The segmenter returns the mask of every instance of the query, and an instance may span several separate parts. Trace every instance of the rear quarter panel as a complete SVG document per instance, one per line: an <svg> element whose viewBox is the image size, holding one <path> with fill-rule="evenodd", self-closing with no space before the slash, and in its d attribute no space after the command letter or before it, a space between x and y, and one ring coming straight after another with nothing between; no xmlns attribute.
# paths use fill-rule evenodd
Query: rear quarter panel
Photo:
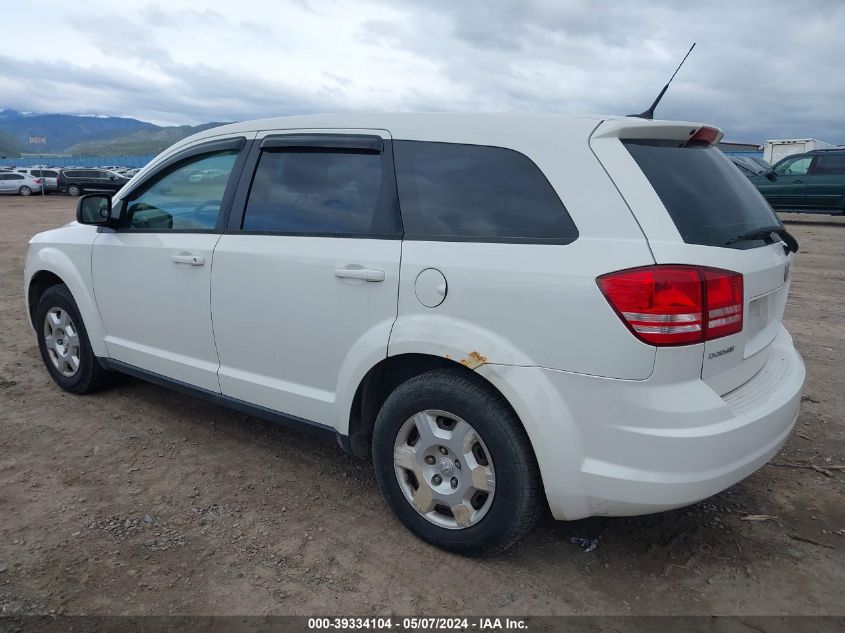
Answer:
<svg viewBox="0 0 845 633"><path fill-rule="evenodd" d="M465 242L403 241L399 299L399 315L390 338L389 355L417 352L445 356L472 367L485 363L544 367L617 378L646 379L653 370L654 349L631 336L598 289L595 278L610 271L654 263L644 236L609 177L591 151L588 140L598 121L574 119L562 122L537 118L532 124L505 126L495 131L465 127L438 138L437 133L405 140L427 140L508 147L524 154L541 169L565 205L580 233L576 241L565 245ZM426 308L416 299L415 282L421 270L431 267L441 270L447 281L447 295L440 307Z"/></svg>

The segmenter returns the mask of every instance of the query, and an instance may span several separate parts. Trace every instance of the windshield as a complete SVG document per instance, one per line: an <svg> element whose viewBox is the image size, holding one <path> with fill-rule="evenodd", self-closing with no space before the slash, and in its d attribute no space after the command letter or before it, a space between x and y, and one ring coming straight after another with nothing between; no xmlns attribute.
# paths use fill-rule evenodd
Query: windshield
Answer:
<svg viewBox="0 0 845 633"><path fill-rule="evenodd" d="M729 160L717 147L682 147L677 141L627 140L624 144L647 178L669 213L681 236L686 243L710 246L722 246L736 236L762 227L781 224L770 206L756 188ZM764 243L760 240L755 242L735 242L731 247L746 248Z"/></svg>

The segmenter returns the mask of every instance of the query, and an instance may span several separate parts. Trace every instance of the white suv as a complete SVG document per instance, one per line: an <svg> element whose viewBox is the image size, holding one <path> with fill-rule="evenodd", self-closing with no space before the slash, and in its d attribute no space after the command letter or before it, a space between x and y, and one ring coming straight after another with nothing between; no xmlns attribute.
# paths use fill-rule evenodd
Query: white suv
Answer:
<svg viewBox="0 0 845 633"><path fill-rule="evenodd" d="M805 370L782 321L795 243L752 184L713 146L722 133L701 124L607 117L441 114L351 114L268 119L215 128L184 140L163 153L111 199L101 193L80 199L76 223L37 235L31 241L25 272L26 297L45 366L59 386L76 394L98 389L115 369L256 415L329 435L354 456L372 456L380 487L395 514L414 533L438 546L468 554L504 550L528 532L546 502L557 519L650 513L690 504L719 492L762 467L784 444L796 420ZM222 177L196 180L191 175L213 171Z"/></svg>

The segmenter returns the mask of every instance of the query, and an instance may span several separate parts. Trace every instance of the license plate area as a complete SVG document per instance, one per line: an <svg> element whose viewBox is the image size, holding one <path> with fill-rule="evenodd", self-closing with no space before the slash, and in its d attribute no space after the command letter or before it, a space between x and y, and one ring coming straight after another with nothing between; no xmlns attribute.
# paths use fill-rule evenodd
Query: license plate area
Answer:
<svg viewBox="0 0 845 633"><path fill-rule="evenodd" d="M768 345L777 335L782 317L788 292L788 283L771 292L753 299L748 303L745 321L746 343L743 357L747 358L755 354Z"/></svg>

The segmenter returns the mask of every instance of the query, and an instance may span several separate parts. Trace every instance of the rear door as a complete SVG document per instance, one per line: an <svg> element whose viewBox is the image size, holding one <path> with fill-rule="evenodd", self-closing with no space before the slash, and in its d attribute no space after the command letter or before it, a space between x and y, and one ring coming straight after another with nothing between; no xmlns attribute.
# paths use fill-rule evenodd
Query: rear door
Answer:
<svg viewBox="0 0 845 633"><path fill-rule="evenodd" d="M773 207L784 208L802 208L808 206L807 191L808 174L812 161L812 156L801 155L784 160L774 167L772 178L761 178L758 183L758 188Z"/></svg>
<svg viewBox="0 0 845 633"><path fill-rule="evenodd" d="M791 254L787 253L782 242L769 240L744 240L727 243L739 235L763 227L781 223L751 182L746 179L714 145L687 148L684 143L698 126L691 124L648 123L611 121L599 128L590 143L625 197L649 241L656 263L687 264L725 269L743 274L744 298L744 324L741 332L706 342L702 350L702 376L718 393L725 393L744 383L762 367L768 357L766 351L779 332L788 291Z"/></svg>
<svg viewBox="0 0 845 633"><path fill-rule="evenodd" d="M824 210L845 210L845 168L845 152L841 153L817 154L809 172L807 195L808 207Z"/></svg>
<svg viewBox="0 0 845 633"><path fill-rule="evenodd" d="M226 396L328 426L336 425L335 402L341 389L355 389L351 374L362 366L371 366L386 356L389 335L397 313L401 232L389 133L382 130L281 131L261 132L255 141L238 190L229 227L215 249L211 293L211 304L215 337L220 360L219 383Z"/></svg>

